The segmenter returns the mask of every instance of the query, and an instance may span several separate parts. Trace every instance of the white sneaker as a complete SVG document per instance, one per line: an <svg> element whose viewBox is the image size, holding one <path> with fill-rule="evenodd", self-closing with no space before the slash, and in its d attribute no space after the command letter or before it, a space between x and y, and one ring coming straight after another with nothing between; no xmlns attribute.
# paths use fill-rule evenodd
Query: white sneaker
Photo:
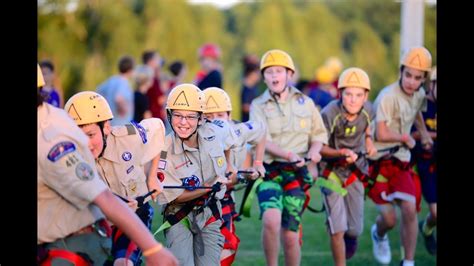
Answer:
<svg viewBox="0 0 474 266"><path fill-rule="evenodd" d="M379 263L384 264L389 264L391 260L391 252L390 248L389 241L387 234L381 239L380 240L377 236L377 228L375 223L371 228L371 236L373 244L373 253L375 258Z"/></svg>

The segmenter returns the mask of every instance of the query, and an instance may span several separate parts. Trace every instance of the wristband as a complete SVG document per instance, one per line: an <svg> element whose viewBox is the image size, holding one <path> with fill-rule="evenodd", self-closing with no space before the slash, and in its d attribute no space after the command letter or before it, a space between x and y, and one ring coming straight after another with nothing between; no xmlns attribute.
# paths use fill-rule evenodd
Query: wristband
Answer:
<svg viewBox="0 0 474 266"><path fill-rule="evenodd" d="M263 166L263 162L260 160L254 160L254 163L253 164L257 166Z"/></svg>
<svg viewBox="0 0 474 266"><path fill-rule="evenodd" d="M158 243L159 244L155 246L144 251L143 251L142 255L146 257L158 252L163 248L162 244Z"/></svg>

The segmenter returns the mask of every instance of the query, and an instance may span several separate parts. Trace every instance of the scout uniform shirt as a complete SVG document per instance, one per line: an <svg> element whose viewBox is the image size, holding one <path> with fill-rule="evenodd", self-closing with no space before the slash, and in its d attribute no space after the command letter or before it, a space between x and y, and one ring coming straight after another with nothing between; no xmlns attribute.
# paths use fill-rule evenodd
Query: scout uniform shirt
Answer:
<svg viewBox="0 0 474 266"><path fill-rule="evenodd" d="M235 134L237 138L237 142L235 146L231 151L231 161L236 168L235 170L240 170L245 160L247 151L247 143L255 146L264 135L266 130L266 127L264 123L260 121L252 121L250 120L246 122L238 122L232 121L230 124L233 129Z"/></svg>
<svg viewBox="0 0 474 266"><path fill-rule="evenodd" d="M116 126L112 128L111 133L107 137L107 144L103 156L96 159L96 165L99 173L111 190L121 196L128 197L136 197L147 193L148 189L146 181L147 176L145 174L144 165L150 161L160 153L163 145L165 128L162 121L157 118L149 118L143 120L138 124L129 124L122 126Z"/></svg>
<svg viewBox="0 0 474 266"><path fill-rule="evenodd" d="M67 236L105 217L95 204L91 204L95 198L107 188L100 178L94 166L94 158L88 147L88 138L63 109L56 108L44 102L38 109L38 133L37 137L38 149L38 159L37 163L38 175L37 184L38 206L38 244L50 243Z"/></svg>
<svg viewBox="0 0 474 266"><path fill-rule="evenodd" d="M346 148L351 150L356 153L362 152L366 152L365 141L367 127L371 127L371 121L375 118L375 114L370 103L371 102L365 102L361 111L356 119L352 121L348 121L344 116L345 111L341 100L334 100L325 107L321 112L322 118L324 122L325 126L329 133L329 147L336 149ZM359 156L355 163L358 169L362 171L363 173L368 174L368 163L365 156ZM347 178L351 172L348 167L337 167L333 170L340 178Z"/></svg>
<svg viewBox="0 0 474 266"><path fill-rule="evenodd" d="M410 130L415 120L417 113L426 107L425 90L421 88L411 96L404 93L400 87L398 81L381 90L374 103L374 107L376 111L376 123L384 121L389 129L400 134L410 134ZM401 161L408 162L410 161L410 149L401 147L393 156L397 158ZM381 142L375 141L374 143L377 150L395 146L402 144L399 142ZM387 153L378 153L376 156L370 159L378 159Z"/></svg>
<svg viewBox="0 0 474 266"><path fill-rule="evenodd" d="M215 120L211 122L207 121L197 129L198 148L192 148L183 143L181 139L173 132L166 136L164 151L160 156L158 171L164 175L163 185L181 186L185 178L198 178L200 182L200 187L206 184L213 185L217 180L217 176L225 177L225 172L227 165L224 150L233 149L237 139L228 122L220 120ZM157 196L159 204L164 204L172 202L184 192L184 189L165 189ZM222 189L216 194L217 198L222 199L226 189Z"/></svg>
<svg viewBox="0 0 474 266"><path fill-rule="evenodd" d="M301 157L304 157L309 150L310 144L315 141L320 141L324 144L327 144L327 132L325 128L320 114L311 98L305 95L297 89L293 87L289 87L289 94L285 102L278 100L277 104L268 89L260 96L253 100L250 109L250 119L254 121L263 121L267 126L267 140L274 143L283 149L291 151ZM283 158L275 157L266 151L264 159L264 162L269 164L275 160L284 161Z"/></svg>

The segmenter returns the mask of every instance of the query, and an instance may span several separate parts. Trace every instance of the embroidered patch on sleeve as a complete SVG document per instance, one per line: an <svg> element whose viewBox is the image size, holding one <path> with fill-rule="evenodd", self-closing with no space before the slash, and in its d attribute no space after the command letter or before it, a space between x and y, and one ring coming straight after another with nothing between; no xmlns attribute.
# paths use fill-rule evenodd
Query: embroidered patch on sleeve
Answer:
<svg viewBox="0 0 474 266"><path fill-rule="evenodd" d="M225 123L221 120L213 120L212 123L222 128L223 128L223 123Z"/></svg>
<svg viewBox="0 0 474 266"><path fill-rule="evenodd" d="M158 166L158 169L165 170L167 162L166 160L160 159Z"/></svg>
<svg viewBox="0 0 474 266"><path fill-rule="evenodd" d="M161 183L162 182L163 182L165 178L164 174L162 172L158 171L157 173L157 177Z"/></svg>
<svg viewBox="0 0 474 266"><path fill-rule="evenodd" d="M161 159L165 160L167 156L167 151L161 151L160 156Z"/></svg>
<svg viewBox="0 0 474 266"><path fill-rule="evenodd" d="M141 125L132 120L131 122L138 130L140 136L142 140L143 144L147 143L147 137L145 128Z"/></svg>
<svg viewBox="0 0 474 266"><path fill-rule="evenodd" d="M86 181L92 180L94 178L94 174L92 169L90 165L84 162L78 163L75 169L76 176L81 180Z"/></svg>
<svg viewBox="0 0 474 266"><path fill-rule="evenodd" d="M68 154L76 150L76 149L75 145L71 142L67 141L63 141L65 142L60 142L53 146L50 150L47 156L47 157L50 161L55 162L67 154Z"/></svg>

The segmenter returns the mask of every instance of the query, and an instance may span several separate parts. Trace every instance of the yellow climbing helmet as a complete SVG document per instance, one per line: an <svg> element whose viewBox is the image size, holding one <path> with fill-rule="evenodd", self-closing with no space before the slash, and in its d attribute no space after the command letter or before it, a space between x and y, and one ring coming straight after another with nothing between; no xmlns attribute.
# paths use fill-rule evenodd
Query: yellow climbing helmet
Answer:
<svg viewBox="0 0 474 266"><path fill-rule="evenodd" d="M39 88L45 85L45 83L43 75L40 67L38 63L37 65L37 85L38 83L37 87Z"/></svg>
<svg viewBox="0 0 474 266"><path fill-rule="evenodd" d="M363 70L359 68L355 67L351 67L343 71L343 72L340 76L338 82L338 89L340 89L348 87L356 87L363 88L369 91L370 91L371 87L370 84L370 80L366 72Z"/></svg>
<svg viewBox="0 0 474 266"><path fill-rule="evenodd" d="M230 98L226 92L220 88L216 87L211 87L204 90L204 93L206 101L206 108L204 112L205 113L224 112L231 111L232 107Z"/></svg>
<svg viewBox="0 0 474 266"><path fill-rule="evenodd" d="M166 108L168 110L183 110L201 112L205 111L205 97L203 92L196 86L188 83L184 83L177 86L172 89L169 94L167 99Z"/></svg>
<svg viewBox="0 0 474 266"><path fill-rule="evenodd" d="M95 92L91 91L84 91L75 94L68 100L64 107L65 111L73 118L77 125L84 125L89 124L96 123L108 120L113 118L113 115L109 105L106 100L103 96Z"/></svg>
<svg viewBox="0 0 474 266"><path fill-rule="evenodd" d="M432 66L432 58L430 53L426 48L422 47L412 47L404 54L401 60L400 64L411 68L423 71L430 71Z"/></svg>
<svg viewBox="0 0 474 266"><path fill-rule="evenodd" d="M331 83L336 79L336 75L329 67L325 66L320 66L322 67L318 67L315 72L315 79L321 84L326 84Z"/></svg>
<svg viewBox="0 0 474 266"><path fill-rule="evenodd" d="M289 54L281 50L277 49L273 49L268 51L262 56L260 64L260 69L262 72L266 68L272 66L282 66L287 68L295 72L295 67L292 59L289 55Z"/></svg>

